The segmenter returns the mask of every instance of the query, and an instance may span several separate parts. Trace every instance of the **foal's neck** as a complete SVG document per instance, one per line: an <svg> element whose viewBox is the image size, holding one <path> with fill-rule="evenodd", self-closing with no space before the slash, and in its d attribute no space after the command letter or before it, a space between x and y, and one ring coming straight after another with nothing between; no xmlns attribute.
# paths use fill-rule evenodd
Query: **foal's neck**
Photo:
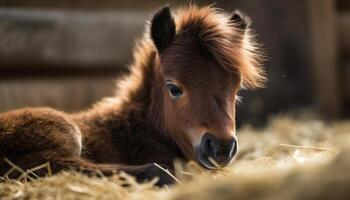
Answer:
<svg viewBox="0 0 350 200"><path fill-rule="evenodd" d="M148 62L142 62L146 65L133 66L129 75L125 77L119 85L119 89L116 96L105 99L98 103L91 109L75 116L75 120L81 129L84 136L84 145L87 150L86 155L91 159L101 162L116 162L135 165L150 162L157 162L165 164L172 164L172 160L177 157L179 158L183 157L175 142L164 133L162 128L163 118L162 110L163 106L162 86L159 73L159 65L154 54ZM104 141L104 147L100 146L98 141ZM101 158L100 160L96 160L96 157Z"/></svg>
<svg viewBox="0 0 350 200"><path fill-rule="evenodd" d="M109 97L103 99L94 105L91 109L74 115L73 118L79 122L87 122L109 120L112 118L118 121L119 118L126 119L130 118L130 121L136 113L138 116L138 120L141 120L156 130L162 132L161 127L162 119L161 121L163 103L161 87L159 85L159 72L157 71L158 65L156 54L155 52L149 52L147 58L142 61L144 62L135 62L130 69L130 73L118 80L116 95Z"/></svg>

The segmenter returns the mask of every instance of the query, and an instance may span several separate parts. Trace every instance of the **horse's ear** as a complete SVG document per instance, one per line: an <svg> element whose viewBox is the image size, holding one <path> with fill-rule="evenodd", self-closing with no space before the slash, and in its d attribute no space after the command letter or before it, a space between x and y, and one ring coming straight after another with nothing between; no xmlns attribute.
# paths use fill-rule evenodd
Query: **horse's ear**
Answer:
<svg viewBox="0 0 350 200"><path fill-rule="evenodd" d="M245 31L247 27L249 27L251 23L251 20L245 15L240 11L239 10L235 10L232 14L230 19L236 27L243 31Z"/></svg>
<svg viewBox="0 0 350 200"><path fill-rule="evenodd" d="M175 23L170 11L170 7L169 6L165 6L156 13L153 17L151 23L151 37L159 53L169 46L169 44L173 41L175 37L176 31Z"/></svg>

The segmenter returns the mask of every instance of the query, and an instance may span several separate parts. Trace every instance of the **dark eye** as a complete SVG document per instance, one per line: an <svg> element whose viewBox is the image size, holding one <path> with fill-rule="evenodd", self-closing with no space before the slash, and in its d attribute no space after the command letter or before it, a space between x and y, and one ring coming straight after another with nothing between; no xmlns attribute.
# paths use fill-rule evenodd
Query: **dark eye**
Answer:
<svg viewBox="0 0 350 200"><path fill-rule="evenodd" d="M166 85L169 91L171 97L175 99L176 99L180 98L183 93L183 91L178 87L172 83L171 82L167 82L167 84Z"/></svg>

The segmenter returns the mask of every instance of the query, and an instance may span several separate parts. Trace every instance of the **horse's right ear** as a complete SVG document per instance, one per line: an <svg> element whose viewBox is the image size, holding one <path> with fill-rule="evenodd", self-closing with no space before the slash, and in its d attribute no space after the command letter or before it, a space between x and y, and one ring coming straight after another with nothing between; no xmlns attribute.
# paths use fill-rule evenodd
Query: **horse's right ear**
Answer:
<svg viewBox="0 0 350 200"><path fill-rule="evenodd" d="M164 49L168 47L173 40L174 40L176 32L176 28L175 23L170 11L170 7L169 6L165 6L156 13L153 17L151 23L151 37L159 53L161 53Z"/></svg>
<svg viewBox="0 0 350 200"><path fill-rule="evenodd" d="M232 14L230 19L231 21L232 22L233 22L235 26L244 32L246 29L246 28L250 26L251 22L251 20L240 11L239 10L235 10Z"/></svg>

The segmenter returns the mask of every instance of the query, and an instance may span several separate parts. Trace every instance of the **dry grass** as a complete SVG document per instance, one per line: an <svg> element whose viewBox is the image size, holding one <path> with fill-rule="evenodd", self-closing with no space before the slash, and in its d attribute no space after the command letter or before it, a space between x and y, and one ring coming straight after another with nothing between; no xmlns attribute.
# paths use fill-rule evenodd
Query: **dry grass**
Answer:
<svg viewBox="0 0 350 200"><path fill-rule="evenodd" d="M25 181L34 175L28 172L21 181L12 181L6 180L0 184L0 199L143 199L244 199L345 199L350 196L350 174L347 174L350 170L350 121L327 123L309 118L295 118L279 116L272 119L266 128L259 130L246 126L239 132L240 153L236 161L229 167L215 173L209 173L194 167L184 170L178 163L176 176L179 183L169 188L155 188L152 183L144 184L138 184L130 177L122 175L127 180L121 180L119 176L108 177L87 177L78 173L68 172L34 181ZM127 188L120 186L127 181L131 186Z"/></svg>

